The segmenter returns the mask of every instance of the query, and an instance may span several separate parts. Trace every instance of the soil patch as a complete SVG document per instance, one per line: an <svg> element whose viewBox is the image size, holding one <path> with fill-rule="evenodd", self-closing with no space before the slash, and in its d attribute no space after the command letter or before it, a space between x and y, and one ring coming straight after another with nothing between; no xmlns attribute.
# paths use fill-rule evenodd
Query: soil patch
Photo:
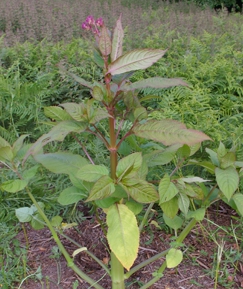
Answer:
<svg viewBox="0 0 243 289"><path fill-rule="evenodd" d="M214 282L219 245L223 247L222 259L220 263L219 270L218 279L221 284L216 287L219 289L227 288L234 289L243 288L243 261L240 246L235 239L233 234L228 234L224 229L226 225L228 230L234 221L235 225L231 228L237 228L236 220L231 218L235 212L224 206L222 208L218 207L209 211L207 217L208 220L204 220L202 224L198 224L185 240L183 249L184 253L184 258L181 264L175 269L167 269L163 278L149 288L170 289L194 289L199 288L210 289L214 289ZM79 289L83 289L94 288L79 278L71 269L67 267L64 258L59 254L55 243L51 236L50 232L46 229L35 231L28 225L26 225L28 240L28 261L29 275L34 274L39 267L42 275L41 281L36 278L27 278L22 285L20 289L70 289L74 288ZM95 220L89 218L81 222L78 226L65 230L65 234L90 251L106 264L109 264L109 257L107 243L100 226ZM172 235L161 230L150 224L141 236L139 253L135 264L137 264L162 251L169 248ZM85 252L81 252L75 258L76 264L92 278L96 280L106 289L110 289L110 279L103 268L102 268L89 256ZM162 258L136 272L127 282L126 288L136 289L153 278L152 273L161 266L164 259ZM64 246L71 255L78 247L67 239L61 236ZM25 237L22 230L17 237L20 241L23 248L27 246Z"/></svg>

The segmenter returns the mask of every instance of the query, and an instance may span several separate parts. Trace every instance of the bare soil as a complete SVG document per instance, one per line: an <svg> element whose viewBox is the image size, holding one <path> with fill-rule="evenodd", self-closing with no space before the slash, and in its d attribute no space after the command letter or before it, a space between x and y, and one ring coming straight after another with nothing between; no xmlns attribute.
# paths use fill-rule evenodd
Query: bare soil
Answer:
<svg viewBox="0 0 243 289"><path fill-rule="evenodd" d="M243 288L243 256L234 261L234 255L241 253L241 245L233 236L233 234L227 234L224 229L220 229L217 225L228 228L232 227L232 221L236 229L240 227L233 211L227 207L224 206L210 209L207 216L210 220L197 225L185 240L184 253L184 258L181 264L175 269L167 269L161 279L149 288L170 289L193 289L197 288L210 289L215 289L215 273L217 252L219 247L212 239L213 237L221 245L223 240L223 251L222 258L219 269L218 279L220 284L216 285L218 289L228 288L233 289ZM56 245L49 231L46 229L36 231L26 224L26 228L28 239L28 244L26 244L26 238L22 230L17 237L20 241L22 246L28 249L28 261L29 275L35 273L38 267L41 266L42 279L33 278L27 278L22 285L21 289L86 289L94 288L82 280L67 266L63 256L57 256L53 259L53 249ZM65 234L93 253L106 264L109 264L109 257L107 243L100 226L93 218L88 218L81 222L78 226L65 230ZM168 248L171 241L171 235L157 228L153 225L149 225L141 236L139 253L135 265L154 255ZM105 270L92 260L85 252L81 252L75 258L75 263L92 278L96 280L106 289L111 288L109 275L107 276ZM136 289L153 278L152 273L161 266L165 258L162 258L145 267L130 278L127 283L126 288ZM61 237L64 245L71 255L78 247L65 238Z"/></svg>

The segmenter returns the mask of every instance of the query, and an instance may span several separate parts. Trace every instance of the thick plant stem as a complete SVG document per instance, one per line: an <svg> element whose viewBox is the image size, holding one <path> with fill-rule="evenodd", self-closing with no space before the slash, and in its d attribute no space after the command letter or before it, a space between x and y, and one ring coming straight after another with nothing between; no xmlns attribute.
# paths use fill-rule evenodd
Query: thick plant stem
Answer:
<svg viewBox="0 0 243 289"><path fill-rule="evenodd" d="M112 289L125 289L124 276L124 269L120 262L112 252L111 253L111 271L112 285Z"/></svg>
<svg viewBox="0 0 243 289"><path fill-rule="evenodd" d="M97 289L104 289L103 287L96 283L96 281L91 278L78 268L74 263L72 258L71 258L61 242L55 230L46 216L44 212L39 205L32 194L28 189L27 192L34 205L35 205L39 213L45 222L51 232L54 239L59 249L65 258L67 262L68 267L69 267L79 276L84 280L89 283L93 287Z"/></svg>
<svg viewBox="0 0 243 289"><path fill-rule="evenodd" d="M197 220L196 219L192 219L189 223L184 229L181 233L176 240L177 243L182 243L183 241L191 231L193 227L194 227L197 222ZM163 273L166 268L166 260L161 266L156 273L157 273L155 277L153 278L147 283L140 288L141 289L146 289L148 288L156 282L161 278Z"/></svg>
<svg viewBox="0 0 243 289"><path fill-rule="evenodd" d="M111 254L111 273L112 285L112 289L125 289L124 274L124 269L122 265L112 251ZM117 156L116 137L115 128L115 118L111 117L113 118L109 118L109 123L110 143L110 156L111 174L111 178L116 181L116 176Z"/></svg>

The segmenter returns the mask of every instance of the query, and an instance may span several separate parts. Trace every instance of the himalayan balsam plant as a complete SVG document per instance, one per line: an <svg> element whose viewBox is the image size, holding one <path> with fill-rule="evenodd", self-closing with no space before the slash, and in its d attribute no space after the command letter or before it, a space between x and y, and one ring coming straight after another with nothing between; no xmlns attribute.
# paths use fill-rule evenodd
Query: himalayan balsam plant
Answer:
<svg viewBox="0 0 243 289"><path fill-rule="evenodd" d="M21 222L31 222L34 227L41 228L44 224L48 226L60 250L66 259L69 267L94 288L103 289L101 285L77 267L74 261L77 254L89 254L105 271L111 278L112 289L124 289L126 280L134 273L154 261L165 256L165 260L147 283L140 288L148 288L161 278L164 269L176 267L181 261L183 256L180 246L182 242L196 223L204 218L205 210L211 203L221 198L228 202L233 201L237 208L242 214L243 200L241 193L236 193L239 182L239 175L243 162L237 162L233 151L229 151L221 144L217 152L208 149L211 160L202 162L190 159L192 155L199 149L201 142L210 138L202 132L186 128L184 124L170 119L154 120L149 118L146 108L141 105L138 94L139 90L147 87L161 89L179 85L187 86L185 82L179 79L171 79L155 77L131 83L128 78L137 70L148 68L165 54L167 50L153 49L139 49L123 54L122 47L124 34L120 17L117 21L112 34L106 27L102 18L96 20L90 15L81 27L95 36L95 61L103 70L103 79L99 82L91 83L61 68L62 72L70 75L78 82L90 90L90 98L77 103L63 103L58 106L45 107L45 115L51 119L51 130L40 138L31 146L24 144L25 135L21 136L12 146L1 137L0 142L0 159L2 163L16 173L16 178L1 184L1 190L13 193L23 190L28 194L33 202L32 207L16 209L16 214ZM106 221L99 218L109 246L110 258L109 265L105 265L86 248L79 248L70 256L58 237L62 220L58 215L49 221L44 212L44 204L36 202L28 184L37 172L39 164L54 173L68 175L72 185L60 193L58 200L62 205L75 204L80 201L91 202L97 210L97 215L102 211L106 216ZM177 232L183 222L181 215L185 217L186 225L168 249L134 266L139 249L139 238L154 202L162 209L165 223ZM109 153L110 165L96 164L82 142L82 134L87 137L87 133L99 138ZM87 158L70 152L43 153L44 146L55 141L62 141L69 133L81 146ZM211 188L206 186L207 180L193 176L184 177L181 167L188 164L201 166L207 169L216 179L217 184ZM169 164L172 160L175 165L170 174L165 173L153 183L149 182L147 176L154 167ZM136 143L137 151L122 157L117 151L129 139ZM152 145L153 150L143 152L138 144L142 140ZM141 216L145 211L142 221L138 224L137 215ZM38 162L35 166L29 168L29 163Z"/></svg>

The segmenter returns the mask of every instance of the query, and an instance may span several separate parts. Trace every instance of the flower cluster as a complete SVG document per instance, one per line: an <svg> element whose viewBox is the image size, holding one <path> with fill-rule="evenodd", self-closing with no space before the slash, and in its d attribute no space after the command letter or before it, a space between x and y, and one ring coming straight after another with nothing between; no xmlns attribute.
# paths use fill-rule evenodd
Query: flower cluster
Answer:
<svg viewBox="0 0 243 289"><path fill-rule="evenodd" d="M94 34L98 34L99 36L99 31L98 27L102 27L104 24L103 20L102 18L98 18L96 21L92 15L89 15L86 19L82 24L82 29L87 30L91 30Z"/></svg>

